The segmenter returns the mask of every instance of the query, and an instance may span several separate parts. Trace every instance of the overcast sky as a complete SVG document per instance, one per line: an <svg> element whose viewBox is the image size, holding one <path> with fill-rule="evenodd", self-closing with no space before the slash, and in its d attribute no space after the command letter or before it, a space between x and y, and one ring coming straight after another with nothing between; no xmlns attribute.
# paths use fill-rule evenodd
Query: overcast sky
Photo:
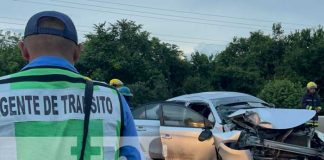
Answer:
<svg viewBox="0 0 324 160"><path fill-rule="evenodd" d="M324 0L217 0L1 0L0 11L0 29L12 29L22 31L29 17L40 11L49 10L54 10L63 12L69 15L74 21L77 27L81 40L84 33L92 31L92 25L101 22L108 22L113 23L120 19L127 19L135 21L139 24L143 24L143 28L162 40L171 43L176 44L188 55L197 50L210 54L224 49L226 45L234 36L239 37L247 37L251 31L261 30L270 35L272 23L281 21L286 32L307 27L314 27L324 24Z"/></svg>

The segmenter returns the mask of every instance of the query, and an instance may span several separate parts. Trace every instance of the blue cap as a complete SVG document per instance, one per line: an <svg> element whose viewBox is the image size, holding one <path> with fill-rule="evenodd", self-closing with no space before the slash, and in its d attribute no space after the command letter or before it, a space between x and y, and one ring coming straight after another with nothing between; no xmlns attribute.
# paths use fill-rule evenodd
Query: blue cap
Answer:
<svg viewBox="0 0 324 160"><path fill-rule="evenodd" d="M128 87L124 86L117 88L120 93L124 96L132 97L133 95L131 92L131 91Z"/></svg>
<svg viewBox="0 0 324 160"><path fill-rule="evenodd" d="M25 30L24 37L26 37L32 35L43 34L47 34L59 36L70 40L78 44L78 40L77 33L75 26L70 17L65 14L59 12L53 11L44 11L36 14L31 17L27 23ZM55 18L61 21L64 25L64 30L54 29L56 28L43 27L39 27L39 21L41 18L45 18L46 17L50 17Z"/></svg>

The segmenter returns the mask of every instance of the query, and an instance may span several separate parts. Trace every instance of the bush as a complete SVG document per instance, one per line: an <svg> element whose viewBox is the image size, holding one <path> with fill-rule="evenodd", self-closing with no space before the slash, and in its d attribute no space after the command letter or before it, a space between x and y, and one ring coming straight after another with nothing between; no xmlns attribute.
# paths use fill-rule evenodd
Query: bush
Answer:
<svg viewBox="0 0 324 160"><path fill-rule="evenodd" d="M301 106L300 101L301 103L301 98L304 93L304 91L300 84L287 80L274 80L270 81L266 84L265 85L261 91L258 96L259 97L267 102L275 104L277 107L282 108L300 108Z"/></svg>
<svg viewBox="0 0 324 160"><path fill-rule="evenodd" d="M167 84L163 75L162 74L158 74L151 77L148 81L144 82L137 82L133 84L128 85L134 95L130 103L131 108L132 107L136 107L140 104L144 104L146 103L158 101L165 100L172 97L169 90L168 89Z"/></svg>
<svg viewBox="0 0 324 160"><path fill-rule="evenodd" d="M209 81L207 80L198 76L190 76L184 81L183 88L186 94L196 93L201 92L211 91L212 89L212 88Z"/></svg>

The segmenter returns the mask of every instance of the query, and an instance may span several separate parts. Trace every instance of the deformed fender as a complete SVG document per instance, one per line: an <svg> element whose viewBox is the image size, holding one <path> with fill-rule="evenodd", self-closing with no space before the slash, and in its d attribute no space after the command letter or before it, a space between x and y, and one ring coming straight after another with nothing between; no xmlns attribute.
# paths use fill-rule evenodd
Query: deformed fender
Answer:
<svg viewBox="0 0 324 160"><path fill-rule="evenodd" d="M227 147L224 143L220 143L218 148L218 152L222 159L227 160L253 160L253 157L250 151L248 150L237 150Z"/></svg>
<svg viewBox="0 0 324 160"><path fill-rule="evenodd" d="M234 142L238 141L239 137L240 137L241 131L234 130L234 131L218 133L214 133L215 145L217 150L219 154L223 159L228 160L226 159L233 160L237 159L244 160L251 160L253 159L250 151L248 150L239 150L233 149L225 145L225 143L230 142Z"/></svg>
<svg viewBox="0 0 324 160"><path fill-rule="evenodd" d="M217 147L220 143L233 142L239 141L238 140L240 136L241 132L242 131L234 130L233 131L225 132L217 133L213 133L213 134L215 141L215 146Z"/></svg>

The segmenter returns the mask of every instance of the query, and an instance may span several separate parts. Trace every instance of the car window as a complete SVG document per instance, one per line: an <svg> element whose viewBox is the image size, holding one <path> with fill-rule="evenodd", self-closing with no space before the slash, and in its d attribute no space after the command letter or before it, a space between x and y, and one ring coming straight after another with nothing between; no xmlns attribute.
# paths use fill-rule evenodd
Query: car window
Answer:
<svg viewBox="0 0 324 160"><path fill-rule="evenodd" d="M147 104L143 106L141 106L133 110L132 112L134 119L140 119L155 120L159 120L160 111L159 109L159 105L161 104L157 103L153 103L151 104Z"/></svg>
<svg viewBox="0 0 324 160"><path fill-rule="evenodd" d="M162 125L168 126L183 127L201 128L204 127L204 122L208 122L208 120L198 113L184 106L169 104L165 104L162 106L163 114Z"/></svg>
<svg viewBox="0 0 324 160"><path fill-rule="evenodd" d="M145 110L145 106L144 106L134 109L133 114L134 119L146 119Z"/></svg>
<svg viewBox="0 0 324 160"><path fill-rule="evenodd" d="M147 105L146 108L146 119L151 120L159 120L159 114L160 116L159 112L160 114L159 105L160 104L154 104L150 105Z"/></svg>
<svg viewBox="0 0 324 160"><path fill-rule="evenodd" d="M188 107L189 108L196 112L200 114L205 118L214 123L215 121L213 114L211 110L208 105L208 104L200 102L192 102L194 103L190 103Z"/></svg>

